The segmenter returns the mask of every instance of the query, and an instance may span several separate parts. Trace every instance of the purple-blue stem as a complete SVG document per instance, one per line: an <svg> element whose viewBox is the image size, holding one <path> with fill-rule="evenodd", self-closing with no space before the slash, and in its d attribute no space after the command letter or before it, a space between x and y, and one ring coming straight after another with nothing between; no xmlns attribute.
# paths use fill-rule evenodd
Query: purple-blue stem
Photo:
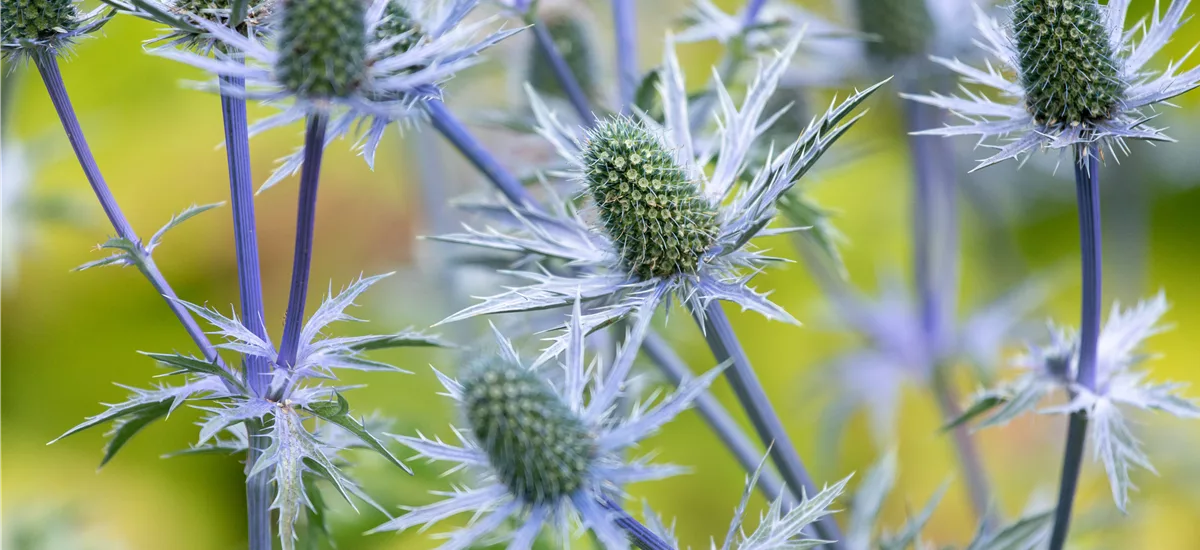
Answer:
<svg viewBox="0 0 1200 550"><path fill-rule="evenodd" d="M532 196L519 181L500 164L469 131L465 126L440 100L432 99L425 102L426 109L433 125L456 149L495 185L508 201L515 205L536 208L536 203Z"/></svg>
<svg viewBox="0 0 1200 550"><path fill-rule="evenodd" d="M228 369L224 364L202 330L184 307L178 303L177 296L160 272L149 253L145 252L140 240L129 224L108 187L101 173L84 136L65 87L54 50L42 50L35 53L32 57L82 169L103 209L119 237L128 240L141 250L138 267L154 288L165 300L168 306L179 320L207 360Z"/></svg>
<svg viewBox="0 0 1200 550"><path fill-rule="evenodd" d="M756 24L762 8L765 6L766 0L749 0L744 10L742 25L743 29L748 29Z"/></svg>
<svg viewBox="0 0 1200 550"><path fill-rule="evenodd" d="M614 523L627 534L634 546L642 550L675 550L675 547L666 542L658 535L624 511L619 504L609 497L605 497L600 504L614 515Z"/></svg>
<svg viewBox="0 0 1200 550"><path fill-rule="evenodd" d="M289 300L285 316L285 324L277 362L281 368L291 368L296 361L303 322L310 275L317 200L320 175L328 117L325 113L318 112L309 115L307 120L298 201L296 237Z"/></svg>
<svg viewBox="0 0 1200 550"><path fill-rule="evenodd" d="M595 116L591 108L586 94L573 73L569 65L559 50L544 23L541 19L530 14L527 21L532 24L532 28L537 44L548 60L561 88L564 90L582 125L589 128L595 124Z"/></svg>
<svg viewBox="0 0 1200 550"><path fill-rule="evenodd" d="M706 341L718 362L730 361L730 366L723 371L738 399L763 443L769 446L772 461L780 472L789 490L799 502L805 495L814 495L818 493L788 434L756 375L730 323L719 302L714 300L699 314L693 316L703 329ZM842 548L842 536L840 530L832 516L826 516L813 525L819 537L832 542L826 545L834 550Z"/></svg>
<svg viewBox="0 0 1200 550"><path fill-rule="evenodd" d="M612 6L616 47L616 55L620 95L620 112L626 115L630 114L639 83L640 77L637 60L636 8L633 0L612 0Z"/></svg>
<svg viewBox="0 0 1200 550"><path fill-rule="evenodd" d="M1099 150L1096 144L1076 146L1075 173L1082 259L1082 293L1081 322L1076 383L1089 391L1096 390L1096 370L1098 341L1101 321L1102 277L1100 266L1102 260L1099 182ZM1082 464L1088 419L1085 411L1078 411L1070 416L1054 525L1049 550L1061 550L1067 539L1074 498Z"/></svg>
<svg viewBox="0 0 1200 550"><path fill-rule="evenodd" d="M692 405L714 431L724 446L732 452L740 465L748 472L754 472L761 460L761 453L754 444L741 430L734 419L711 393L706 392L697 397ZM693 376L690 369L661 336L653 333L647 335L642 344L642 350L659 368L672 385L679 386L686 377ZM764 470L759 475L757 485L767 499L772 502L783 493L782 482L774 471ZM791 507L790 497L784 497Z"/></svg>
<svg viewBox="0 0 1200 550"><path fill-rule="evenodd" d="M445 137L513 203L537 211L544 211L539 203L469 132L440 101L432 100L426 103L433 123ZM680 378L671 373L680 371L679 367L665 361L675 355L663 353L671 351L669 346L652 332L643 343L643 349L667 376L673 380ZM712 420L721 416L704 414L711 428L724 443L749 440L733 421L723 422ZM759 455L754 451L746 451L740 447L730 447L749 474L757 467ZM760 484L769 495L778 495L781 491L777 489L770 491L762 484L771 482L773 475L766 472L760 477ZM710 394L704 393L697 403L703 413L705 399L715 403ZM646 342L658 342L659 346L647 346ZM746 454L749 458L743 459L742 454Z"/></svg>
<svg viewBox="0 0 1200 550"><path fill-rule="evenodd" d="M948 141L931 136L911 135L914 131L941 126L941 110L911 101L904 101L903 105L914 172L914 188L912 208L914 255L914 278L917 289L922 331L931 369L932 388L945 420L951 420L961 415L958 399L940 355L945 348L947 335L953 328L953 302L958 289L957 272L958 245L957 194L953 173L944 160L950 152L946 150ZM990 517L990 492L987 477L973 439L965 426L958 426L951 431L962 468L971 502L977 517L989 528L994 525L994 518Z"/></svg>
<svg viewBox="0 0 1200 550"><path fill-rule="evenodd" d="M253 183L251 177L247 111L244 96L245 84L242 78L222 77L220 81L222 110L229 175L236 257L238 268L242 323L255 335L267 341L257 240ZM249 548L253 550L269 550L272 546L270 478L266 471L246 480L246 499ZM263 396L269 379L269 364L265 358L251 355L243 355L243 364L246 385L254 395ZM267 446L260 422L246 424L250 437L247 461L247 472Z"/></svg>

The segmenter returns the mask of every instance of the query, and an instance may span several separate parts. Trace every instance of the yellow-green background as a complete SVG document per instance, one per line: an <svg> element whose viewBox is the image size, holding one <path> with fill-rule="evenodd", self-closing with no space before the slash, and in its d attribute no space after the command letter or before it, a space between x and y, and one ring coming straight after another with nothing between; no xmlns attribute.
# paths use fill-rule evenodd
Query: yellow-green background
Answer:
<svg viewBox="0 0 1200 550"><path fill-rule="evenodd" d="M99 256L90 249L111 233L62 134L37 74L21 66L12 115L13 134L44 160L32 180L32 201L66 204L66 214L22 222L23 245L5 267L3 286L3 522L6 538L18 529L79 533L79 537L48 548L236 548L244 542L242 467L231 457L158 458L195 440L197 412L185 408L139 435L103 470L97 471L103 430L93 430L46 447L46 442L126 392L111 382L145 386L159 370L136 350L192 352L192 344L136 270L111 268L72 274L70 268ZM227 200L228 185L217 97L179 85L206 76L144 52L140 41L153 36L156 26L120 16L96 39L83 41L63 65L64 78L98 162L133 226L145 236L187 205ZM427 227L417 193L416 170L396 134L388 134L373 173L341 142L328 149L321 187L310 304L325 290L325 280L339 287L362 273L399 272L363 296L358 314L372 323L342 330L382 332L429 325L451 312L436 295L442 275L429 265L447 250L416 239ZM807 401L814 388L802 386L808 372L856 342L853 336L831 333L818 322L822 297L800 263L761 275L759 288L775 290L774 299L808 323L802 327L768 322L752 314L734 314L735 325L770 396L818 481L832 481L865 467L879 456L861 417L852 422L839 450L817 449L816 430L820 407ZM1101 548L1190 549L1200 547L1200 425L1140 415L1136 424L1161 475L1137 470L1129 516L1115 514L1101 468L1089 460L1084 470L1079 508L1105 529L1078 542ZM854 282L871 289L880 271L907 271L909 168L895 109L877 98L873 111L847 141L872 136L870 152L826 176L813 194L838 212L837 224L850 240L844 251ZM1174 306L1166 320L1176 328L1150 340L1155 378L1198 381L1196 341L1200 336L1200 261L1194 238L1200 227L1200 188L1184 186L1154 197L1144 289L1124 292L1143 296L1163 287ZM690 466L692 474L630 488L677 524L684 544L704 548L710 536L722 536L742 487L743 473L694 413L688 412L645 445L665 461ZM1064 425L1058 417L1032 417L977 435L1003 513L1013 515L1032 499L1049 503L1057 482ZM238 298L228 207L188 222L168 235L155 258L181 298L227 309ZM359 412L379 411L398 419L396 432L449 435L450 409L427 365L449 366L450 353L402 350L379 355L415 375L374 374L348 377L370 386L353 392L352 401ZM899 527L957 467L949 440L936 432L938 411L926 393L909 388L899 418L900 478L884 512L886 524ZM1076 221L1069 201L1038 208L1040 216L1009 231L1034 272L1060 272L1043 314L1074 325L1078 306ZM296 186L292 179L257 198L265 302L272 333L278 339L290 271ZM420 465L413 479L366 455L359 473L364 487L385 506L429 502L427 491L449 488L438 467ZM427 534L359 536L384 518L376 512L338 511L336 525L340 548L424 548L434 544ZM964 207L964 302L977 305L998 287L973 211ZM449 100L460 112L505 100L494 92L512 86L496 62L455 80ZM955 482L925 534L940 544L961 543L971 535L974 521L961 484ZM662 34L681 2L642 2L640 18L643 68L659 60ZM271 132L252 140L255 179L264 180L276 159L301 144L296 127ZM711 367L711 357L687 316L673 315L667 331L694 369ZM720 50L706 44L682 50L691 85L700 85ZM450 189L482 189L481 180L448 153ZM1176 58L1200 39L1200 25L1191 24L1168 50ZM607 53L607 6L594 2ZM736 407L723 381L715 389L727 406ZM1187 156L1198 144L1163 145ZM431 130L416 130L407 139L437 139ZM786 240L772 243L777 253L793 255ZM1185 110L1197 109L1196 96L1179 101ZM1120 251L1109 251L1108 262L1121 263ZM1011 179L1033 176L1003 168ZM502 60L514 52L496 50L491 57ZM1160 178L1124 171L1122 177ZM1123 206L1109 203L1106 217ZM1049 184L1070 187L1063 177Z"/></svg>

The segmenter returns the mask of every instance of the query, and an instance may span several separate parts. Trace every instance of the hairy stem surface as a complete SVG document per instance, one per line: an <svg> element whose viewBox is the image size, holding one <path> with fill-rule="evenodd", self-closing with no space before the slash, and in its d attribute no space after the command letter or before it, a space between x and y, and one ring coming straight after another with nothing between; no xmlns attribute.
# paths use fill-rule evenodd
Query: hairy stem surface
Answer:
<svg viewBox="0 0 1200 550"><path fill-rule="evenodd" d="M303 322L311 268L312 250L318 189L328 117L323 113L310 114L307 120L298 204L296 237L290 295L285 317L285 325L278 360L280 367L292 367L296 359Z"/></svg>
<svg viewBox="0 0 1200 550"><path fill-rule="evenodd" d="M1097 351L1100 328L1100 309L1102 286L1100 263L1102 258L1100 224L1099 171L1099 150L1096 144L1076 146L1075 172L1082 258L1082 297L1078 371L1075 382L1089 390L1095 390ZM1074 498L1082 465L1088 420L1085 411L1078 411L1070 417L1054 526L1051 537L1050 550L1062 550L1067 538Z"/></svg>
<svg viewBox="0 0 1200 550"><path fill-rule="evenodd" d="M769 446L772 461L779 470L789 490L799 502L805 494L814 495L819 492L811 479L780 419L774 410L719 302L714 300L705 308L702 318L697 314L696 319L703 329L710 348L719 362L731 361L731 365L725 371L726 377L763 443ZM842 548L840 530L831 516L826 516L815 524L816 533L823 539L833 541L829 546L835 550Z"/></svg>

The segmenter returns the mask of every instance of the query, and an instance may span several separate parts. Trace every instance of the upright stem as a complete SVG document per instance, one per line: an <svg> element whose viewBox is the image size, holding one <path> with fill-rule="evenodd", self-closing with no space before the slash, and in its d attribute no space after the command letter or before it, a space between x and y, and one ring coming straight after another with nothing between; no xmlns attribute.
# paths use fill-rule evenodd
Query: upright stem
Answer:
<svg viewBox="0 0 1200 550"><path fill-rule="evenodd" d="M32 55L34 63L38 69L52 102L83 171L112 226L119 236L141 247L141 242L124 216L101 173L84 136L64 85L55 54L51 51L43 50ZM142 254L139 268L179 320L207 360L227 368L201 329L185 308L177 302L177 296L160 272L148 253Z"/></svg>
<svg viewBox="0 0 1200 550"><path fill-rule="evenodd" d="M642 550L676 550L673 546L669 544L659 536L627 513L620 505L610 498L606 497L600 504L615 515L614 521L629 537L634 546Z"/></svg>
<svg viewBox="0 0 1200 550"><path fill-rule="evenodd" d="M271 522L271 493L269 469L258 473L252 477L248 477L246 490L249 544L249 550L271 550L273 542ZM245 422L250 438L246 472L250 471L267 446L265 431L260 419L253 419Z"/></svg>
<svg viewBox="0 0 1200 550"><path fill-rule="evenodd" d="M567 95L569 101L576 112L582 124L587 127L591 127L594 123L595 119L586 94L573 73L571 68L557 47L544 22L531 14L528 21L533 24L532 28L537 44L548 60L559 84Z"/></svg>
<svg viewBox="0 0 1200 550"><path fill-rule="evenodd" d="M1078 371L1076 381L1081 387L1095 391L1097 351L1100 328L1100 309L1102 286L1100 265L1102 256L1100 230L1099 150L1096 144L1076 146L1075 172L1082 258L1082 297ZM1070 416L1054 525L1051 537L1050 550L1061 550L1066 542L1076 488L1080 474L1088 421L1086 412L1078 411Z"/></svg>
<svg viewBox="0 0 1200 550"><path fill-rule="evenodd" d="M817 491L783 425L773 408L719 302L713 301L704 309L703 316L695 315L704 330L705 337L716 359L721 362L731 361L731 365L725 371L726 377L764 445L770 446L771 459L782 475L790 491L798 501L805 495L816 495ZM828 546L836 550L842 548L840 530L832 517L826 516L814 525L819 537L834 542Z"/></svg>
<svg viewBox="0 0 1200 550"><path fill-rule="evenodd" d="M630 115L640 78L637 62L636 7L633 0L612 0L612 5L617 55L617 63L620 91L621 113Z"/></svg>
<svg viewBox="0 0 1200 550"><path fill-rule="evenodd" d="M253 183L251 178L249 141L246 103L242 93L245 89L244 78L222 77L220 81L221 87L221 101L229 175L236 255L238 269L242 323L255 335L267 342L257 238ZM253 355L244 355L245 379L248 386L255 395L262 396L265 392L268 382L269 366L266 358Z"/></svg>
<svg viewBox="0 0 1200 550"><path fill-rule="evenodd" d="M704 392L694 401L693 405L720 440L733 454L745 471L753 473L758 466L762 454L744 433L732 417L711 393ZM642 349L673 385L678 386L692 373L665 340L656 333L649 333L642 343ZM763 470L758 477L758 486L768 500L773 501L783 493L781 481L775 471Z"/></svg>
<svg viewBox="0 0 1200 550"><path fill-rule="evenodd" d="M536 201L520 182L498 162L440 100L430 99L425 102L427 111L435 128L481 172L487 177L510 202L518 206L536 207Z"/></svg>
<svg viewBox="0 0 1200 550"><path fill-rule="evenodd" d="M307 119L298 204L296 237L290 295L285 317L285 325L278 360L280 366L291 367L296 360L303 321L311 267L312 249L319 179L328 117L323 113L313 113Z"/></svg>

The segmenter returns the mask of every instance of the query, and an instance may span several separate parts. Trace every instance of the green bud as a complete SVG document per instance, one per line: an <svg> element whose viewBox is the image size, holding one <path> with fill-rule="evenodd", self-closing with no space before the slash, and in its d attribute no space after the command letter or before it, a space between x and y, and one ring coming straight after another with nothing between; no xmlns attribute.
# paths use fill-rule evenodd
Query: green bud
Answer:
<svg viewBox="0 0 1200 550"><path fill-rule="evenodd" d="M530 370L497 357L486 357L467 367L460 379L466 416L473 433L500 479L513 494L530 503L548 503L568 496L583 486L595 452L594 438L578 415L572 412L546 381Z"/></svg>
<svg viewBox="0 0 1200 550"><path fill-rule="evenodd" d="M75 29L79 26L77 9L74 0L4 0L0 7L0 33L6 43L16 42L22 40L44 40Z"/></svg>
<svg viewBox="0 0 1200 550"><path fill-rule="evenodd" d="M687 180L685 173L675 162L670 151L653 135L638 123L623 117L601 122L590 134L583 154L588 189L599 210L601 220L607 232L619 247L627 269L643 278L662 277L696 272L701 258L714 244L718 230L716 210L701 196L695 183Z"/></svg>
<svg viewBox="0 0 1200 550"><path fill-rule="evenodd" d="M1095 0L1018 0L1013 7L1013 28L1019 59L1021 83L1025 91L1028 110L1039 124L1054 126L1075 126L1097 120L1110 119L1116 114L1125 86L1120 78L1107 32L1101 20L1101 9Z"/></svg>
<svg viewBox="0 0 1200 550"><path fill-rule="evenodd" d="M569 13L560 13L556 11L544 14L543 24L584 92L589 98L594 99L598 96L598 84L599 71L594 38L586 21ZM558 97L566 97L548 57L535 41L530 40L528 55L526 80L532 88L541 94Z"/></svg>
<svg viewBox="0 0 1200 550"><path fill-rule="evenodd" d="M417 44L421 37L421 31L418 21L396 0L389 0L385 8L383 20L376 27L374 34L375 42L381 42L394 38L410 31L415 31L407 37L397 42L390 48L385 57L395 56L404 53Z"/></svg>
<svg viewBox="0 0 1200 550"><path fill-rule="evenodd" d="M873 59L889 62L904 58L923 56L927 50L929 39L934 34L934 24L928 11L926 0L857 0L856 5L859 23L863 32L873 35L876 39L868 42L866 46L868 53Z"/></svg>
<svg viewBox="0 0 1200 550"><path fill-rule="evenodd" d="M347 97L355 92L367 77L366 54L365 9L364 0L287 0L278 34L278 58L275 69L278 78L288 90L302 97L316 98Z"/></svg>

